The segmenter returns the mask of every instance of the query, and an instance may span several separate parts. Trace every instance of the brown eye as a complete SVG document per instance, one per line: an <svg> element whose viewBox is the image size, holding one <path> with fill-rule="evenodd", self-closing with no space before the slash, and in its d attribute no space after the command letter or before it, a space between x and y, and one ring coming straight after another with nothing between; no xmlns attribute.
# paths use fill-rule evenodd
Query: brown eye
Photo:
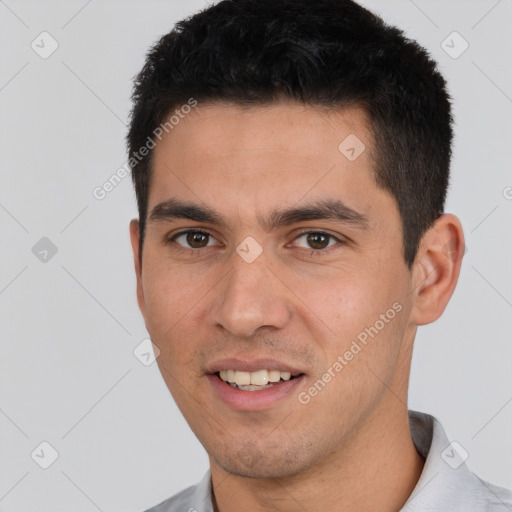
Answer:
<svg viewBox="0 0 512 512"><path fill-rule="evenodd" d="M187 242L191 247L196 248L200 248L204 247L208 245L208 241L209 235L205 233L197 232L188 232L186 238Z"/></svg>
<svg viewBox="0 0 512 512"><path fill-rule="evenodd" d="M307 242L311 248L316 249L323 249L329 246L329 242L330 236L322 233L308 233L307 236Z"/></svg>
<svg viewBox="0 0 512 512"><path fill-rule="evenodd" d="M174 242L183 247L191 249L200 249L204 248L208 246L215 245L213 237L209 233L201 231L193 230L188 230L177 234L170 239L170 241Z"/></svg>
<svg viewBox="0 0 512 512"><path fill-rule="evenodd" d="M332 246L341 241L332 235L328 233L322 232L307 232L303 233L296 238L296 244L300 247L306 249L312 249L316 251L322 251Z"/></svg>

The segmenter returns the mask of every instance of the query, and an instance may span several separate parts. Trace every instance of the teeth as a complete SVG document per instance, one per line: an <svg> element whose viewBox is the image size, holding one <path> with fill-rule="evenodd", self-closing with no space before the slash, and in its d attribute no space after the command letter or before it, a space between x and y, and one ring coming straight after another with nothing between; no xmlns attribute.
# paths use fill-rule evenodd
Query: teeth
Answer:
<svg viewBox="0 0 512 512"><path fill-rule="evenodd" d="M268 378L269 382L277 382L280 380L281 376L281 372L277 370L273 370L268 372Z"/></svg>
<svg viewBox="0 0 512 512"><path fill-rule="evenodd" d="M260 391L264 389L266 389L273 386L273 384L268 384L264 386L255 385L239 386L238 386L234 384L230 384L231 386L244 391Z"/></svg>
<svg viewBox="0 0 512 512"><path fill-rule="evenodd" d="M236 370L235 377L235 383L240 386L241 385L249 385L251 382L251 375L249 372L237 371Z"/></svg>
<svg viewBox="0 0 512 512"><path fill-rule="evenodd" d="M278 370L263 370L265 369L252 372L229 370L221 370L219 373L220 377L223 381L235 384L238 386L266 386L270 383L275 383L281 380L287 381L291 379L291 372L281 372Z"/></svg>
<svg viewBox="0 0 512 512"><path fill-rule="evenodd" d="M258 386L266 385L269 381L269 375L267 370L261 370L254 372L250 373L250 381L251 385L260 385Z"/></svg>

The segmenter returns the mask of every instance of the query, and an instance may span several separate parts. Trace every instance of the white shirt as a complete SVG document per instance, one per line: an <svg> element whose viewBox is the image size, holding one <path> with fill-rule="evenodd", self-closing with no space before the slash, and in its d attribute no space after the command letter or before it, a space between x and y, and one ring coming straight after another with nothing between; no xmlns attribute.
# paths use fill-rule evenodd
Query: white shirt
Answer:
<svg viewBox="0 0 512 512"><path fill-rule="evenodd" d="M417 450L426 461L420 478L411 495L399 512L422 512L426 511L461 512L512 512L512 491L487 483L472 473L464 462L465 456L464 449L455 443L449 443L441 423L431 415L409 410L409 417L412 438ZM210 471L207 472L199 484L188 488L145 512L213 512Z"/></svg>

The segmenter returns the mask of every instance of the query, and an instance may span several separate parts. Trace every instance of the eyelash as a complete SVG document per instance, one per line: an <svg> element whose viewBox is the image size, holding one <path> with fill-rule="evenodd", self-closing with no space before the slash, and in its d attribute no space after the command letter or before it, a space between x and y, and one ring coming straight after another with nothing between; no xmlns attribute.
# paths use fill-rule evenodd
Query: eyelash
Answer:
<svg viewBox="0 0 512 512"><path fill-rule="evenodd" d="M321 249L309 249L311 257L330 253L330 250L335 248L340 245L344 245L348 242L329 233L322 231L309 230L300 232L294 239L294 241L303 236L310 234L323 235L329 238L329 243L333 238L338 244ZM211 234L206 231L198 229L187 229L173 235L166 240L166 243L174 243L177 251L184 252L191 254L197 255L204 249L208 247L200 248L191 248L182 246L175 241L179 236L196 233L208 236L209 237L214 238Z"/></svg>

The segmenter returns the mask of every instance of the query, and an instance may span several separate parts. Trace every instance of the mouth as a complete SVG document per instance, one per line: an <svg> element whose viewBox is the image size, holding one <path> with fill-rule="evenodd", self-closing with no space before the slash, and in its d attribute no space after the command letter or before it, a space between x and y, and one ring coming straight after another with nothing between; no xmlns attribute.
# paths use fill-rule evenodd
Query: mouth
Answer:
<svg viewBox="0 0 512 512"><path fill-rule="evenodd" d="M235 358L225 358L211 363L204 369L214 397L232 410L257 412L284 406L285 401L292 400L303 386L307 375L302 370L287 363L273 358L264 358L253 356L245 359Z"/></svg>
<svg viewBox="0 0 512 512"><path fill-rule="evenodd" d="M271 388L285 382L292 380L301 376L301 373L293 374L287 371L261 369L253 372L228 369L230 370L220 370L214 374L221 380L235 389L246 391L260 391Z"/></svg>

